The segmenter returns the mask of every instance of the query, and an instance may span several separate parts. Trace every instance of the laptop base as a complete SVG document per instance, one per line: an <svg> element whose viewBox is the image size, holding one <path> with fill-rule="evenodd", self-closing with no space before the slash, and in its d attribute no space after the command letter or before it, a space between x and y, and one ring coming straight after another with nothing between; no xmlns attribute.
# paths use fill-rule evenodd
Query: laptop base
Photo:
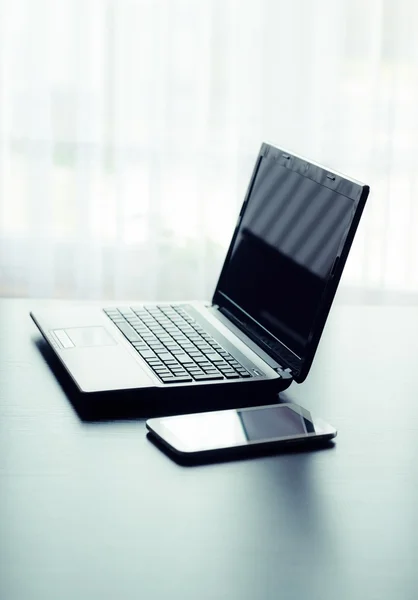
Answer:
<svg viewBox="0 0 418 600"><path fill-rule="evenodd" d="M53 350L44 339L40 338L34 342L80 419L85 422L93 422L134 419L144 419L149 417L234 408L241 408L277 402L277 395L289 387L292 380L279 379L256 383L255 385L245 382L228 386L224 385L216 386L212 385L180 388L171 388L168 395L165 389L129 390L91 393L87 394L80 392L75 383Z"/></svg>

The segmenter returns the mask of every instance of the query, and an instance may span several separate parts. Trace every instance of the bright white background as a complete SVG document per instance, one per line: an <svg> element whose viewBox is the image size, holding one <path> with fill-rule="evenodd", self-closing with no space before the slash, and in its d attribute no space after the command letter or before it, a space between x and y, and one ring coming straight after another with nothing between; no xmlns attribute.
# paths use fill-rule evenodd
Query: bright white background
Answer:
<svg viewBox="0 0 418 600"><path fill-rule="evenodd" d="M151 299L210 298L261 141L265 139L368 183L373 188L343 279L344 288L391 294L418 293L418 2L412 0L120 0L0 0L0 295L81 298L130 298Z"/></svg>

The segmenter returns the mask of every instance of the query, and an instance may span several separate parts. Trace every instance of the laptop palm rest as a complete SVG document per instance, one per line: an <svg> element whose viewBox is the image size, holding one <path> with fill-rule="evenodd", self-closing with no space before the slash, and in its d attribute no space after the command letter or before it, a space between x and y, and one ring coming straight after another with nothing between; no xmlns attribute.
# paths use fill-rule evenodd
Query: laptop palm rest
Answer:
<svg viewBox="0 0 418 600"><path fill-rule="evenodd" d="M90 326L88 327L78 327L61 330L55 330L54 332L57 337L64 347L91 347L115 345L115 341L103 326Z"/></svg>

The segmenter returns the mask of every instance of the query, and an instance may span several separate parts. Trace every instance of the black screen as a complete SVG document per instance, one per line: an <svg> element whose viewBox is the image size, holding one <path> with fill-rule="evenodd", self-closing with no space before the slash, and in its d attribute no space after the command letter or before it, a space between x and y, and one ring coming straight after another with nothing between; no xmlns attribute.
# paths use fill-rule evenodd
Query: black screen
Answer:
<svg viewBox="0 0 418 600"><path fill-rule="evenodd" d="M285 405L263 407L241 410L230 410L163 418L160 423L180 440L183 446L195 451L244 445L250 442L258 442L266 440L277 440L292 437L303 437L322 432L321 427L315 424L310 413L301 407L292 404L293 409Z"/></svg>
<svg viewBox="0 0 418 600"><path fill-rule="evenodd" d="M313 422L307 419L300 413L285 406L278 406L264 409L254 409L237 411L243 429L248 441L258 441L264 439L284 437L294 435L302 435L315 432Z"/></svg>
<svg viewBox="0 0 418 600"><path fill-rule="evenodd" d="M218 290L225 296L299 356L303 355L327 281L354 214L354 202L349 198L327 187L280 164L273 158L263 157L260 162L250 196L240 222L227 264L224 268Z"/></svg>

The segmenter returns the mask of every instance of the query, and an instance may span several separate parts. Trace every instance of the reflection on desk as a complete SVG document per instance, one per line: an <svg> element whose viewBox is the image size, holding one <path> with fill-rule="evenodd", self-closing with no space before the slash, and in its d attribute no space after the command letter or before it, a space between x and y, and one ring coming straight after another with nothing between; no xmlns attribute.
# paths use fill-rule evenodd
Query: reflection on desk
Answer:
<svg viewBox="0 0 418 600"><path fill-rule="evenodd" d="M317 452L293 453L191 468L175 464L146 439L143 418L90 423L80 419L69 401L64 377L56 378L38 348L39 334L28 316L29 309L43 302L0 300L0 598L10 600L62 600L112 598L159 600L170 598L290 600L415 599L418 595L417 557L418 451L418 383L415 364L418 351L418 308L334 307L308 380L300 386L293 384L285 396L333 424L340 431L334 448Z"/></svg>

